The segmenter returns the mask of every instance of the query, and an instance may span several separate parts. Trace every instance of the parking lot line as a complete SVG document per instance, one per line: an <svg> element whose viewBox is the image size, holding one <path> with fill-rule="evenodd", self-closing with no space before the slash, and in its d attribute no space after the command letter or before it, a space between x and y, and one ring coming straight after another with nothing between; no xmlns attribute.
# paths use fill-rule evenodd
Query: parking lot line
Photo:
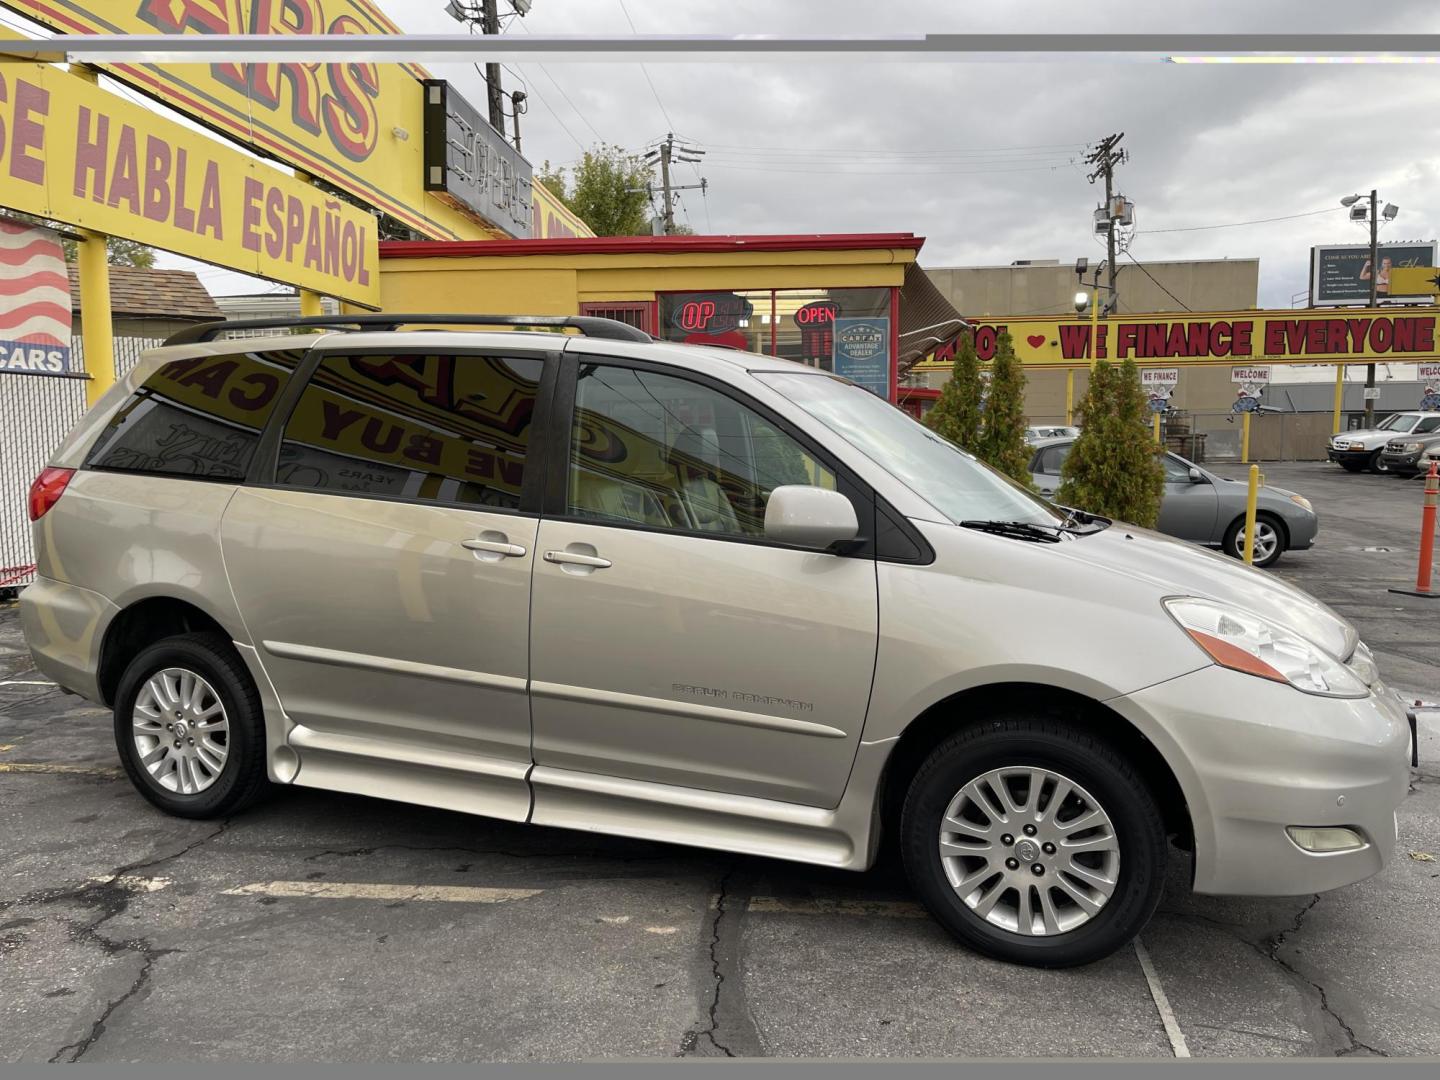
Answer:
<svg viewBox="0 0 1440 1080"><path fill-rule="evenodd" d="M815 899L791 899L767 896L757 896L751 898L747 906L749 912L818 915L875 916L897 918L929 918L928 913L918 904L902 901Z"/></svg>
<svg viewBox="0 0 1440 1080"><path fill-rule="evenodd" d="M112 766L82 765L62 763L36 763L0 762L0 773L25 773L85 775L107 777L119 777L123 775L123 770Z"/></svg>
<svg viewBox="0 0 1440 1080"><path fill-rule="evenodd" d="M1158 974L1147 950L1138 936L1134 941L1134 948L1153 1000L1160 1017L1174 1056L1178 1058L1187 1058L1191 1057L1184 1035L1179 1026L1178 1020L1161 985Z"/></svg>
<svg viewBox="0 0 1440 1080"><path fill-rule="evenodd" d="M374 900L479 903L499 903L530 898L544 891L540 889L502 888L463 886L436 886L307 881L272 881L247 884L224 890L222 895L255 895L277 897L325 898Z"/></svg>

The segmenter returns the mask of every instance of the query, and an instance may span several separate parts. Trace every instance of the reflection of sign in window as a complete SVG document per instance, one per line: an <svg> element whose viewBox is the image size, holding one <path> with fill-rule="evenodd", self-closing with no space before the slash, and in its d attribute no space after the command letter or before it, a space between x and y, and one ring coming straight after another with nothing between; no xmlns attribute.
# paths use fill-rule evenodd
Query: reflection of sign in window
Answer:
<svg viewBox="0 0 1440 1080"><path fill-rule="evenodd" d="M834 322L840 311L839 304L833 301L825 300L811 302L798 309L793 317L801 333L801 356L806 359L831 358L833 351L833 332Z"/></svg>
<svg viewBox="0 0 1440 1080"><path fill-rule="evenodd" d="M690 334L723 334L734 330L750 319L753 309L751 302L733 293L694 293L690 294L677 294L666 298L670 306L669 322L672 327Z"/></svg>

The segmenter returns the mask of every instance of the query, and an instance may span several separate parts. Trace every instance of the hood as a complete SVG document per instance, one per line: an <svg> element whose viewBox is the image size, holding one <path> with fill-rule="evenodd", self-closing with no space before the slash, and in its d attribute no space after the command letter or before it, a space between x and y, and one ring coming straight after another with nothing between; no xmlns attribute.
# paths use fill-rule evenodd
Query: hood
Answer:
<svg viewBox="0 0 1440 1080"><path fill-rule="evenodd" d="M1349 431L1343 431L1330 436L1331 441L1347 440L1376 441L1387 441L1393 438L1408 438L1408 434L1391 429L1358 429Z"/></svg>
<svg viewBox="0 0 1440 1080"><path fill-rule="evenodd" d="M1298 633L1340 659L1348 659L1358 638L1350 624L1326 605L1267 571L1253 569L1238 561L1147 530L1116 524L1098 533L1048 547L1056 556L1106 572L1153 584L1163 596L1195 595L1246 609Z"/></svg>

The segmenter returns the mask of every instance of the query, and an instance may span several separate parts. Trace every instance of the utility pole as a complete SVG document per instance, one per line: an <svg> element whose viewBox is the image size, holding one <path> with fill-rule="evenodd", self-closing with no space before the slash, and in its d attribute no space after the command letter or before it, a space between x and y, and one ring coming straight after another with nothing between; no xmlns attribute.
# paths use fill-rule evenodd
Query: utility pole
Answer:
<svg viewBox="0 0 1440 1080"><path fill-rule="evenodd" d="M512 105L511 113L513 118L513 144L518 154L521 152L521 141L520 116L527 111L527 94L523 91L516 90L510 94Z"/></svg>
<svg viewBox="0 0 1440 1080"><path fill-rule="evenodd" d="M505 132L503 105L503 93L500 80L500 64L488 62L485 66L486 75L489 116L491 126L503 137ZM500 30L497 0L483 0L481 26L483 35L500 35Z"/></svg>
<svg viewBox="0 0 1440 1080"><path fill-rule="evenodd" d="M1374 309L1377 305L1379 268L1378 249L1379 208L1377 189L1372 189L1369 197L1370 201L1369 212L1370 241L1369 308ZM1367 364L1364 418L1363 428L1369 429L1374 427L1375 399L1372 392L1376 384L1377 365L1372 361Z"/></svg>
<svg viewBox="0 0 1440 1080"><path fill-rule="evenodd" d="M1128 151L1116 149L1124 136L1123 132L1108 136L1084 159L1095 168L1087 177L1092 184L1103 175L1105 191L1104 213L1108 222L1107 233L1107 268L1110 297L1108 303L1110 312L1118 309L1118 295L1116 291L1117 260L1116 254L1115 217L1113 210L1113 168L1128 159Z"/></svg>
<svg viewBox="0 0 1440 1080"><path fill-rule="evenodd" d="M705 151L698 148L676 143L674 133L667 133L666 138L647 153L645 161L652 166L658 162L660 166L663 204L662 222L664 235L673 234L675 226L673 192L695 189L708 190L708 180L702 177L699 184L685 185L672 184L670 168L672 162L698 163ZM646 190L653 196L653 187L648 185Z"/></svg>

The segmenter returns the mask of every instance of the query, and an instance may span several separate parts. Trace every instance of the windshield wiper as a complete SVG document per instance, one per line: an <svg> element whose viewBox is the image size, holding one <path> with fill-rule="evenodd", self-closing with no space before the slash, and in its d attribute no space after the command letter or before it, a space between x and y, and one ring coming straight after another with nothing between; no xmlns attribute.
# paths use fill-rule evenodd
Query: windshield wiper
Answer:
<svg viewBox="0 0 1440 1080"><path fill-rule="evenodd" d="M1057 543L1061 541L1060 532L1071 530L1063 526L1046 526L1028 522L993 520L965 520L958 523L961 527L1038 542Z"/></svg>

